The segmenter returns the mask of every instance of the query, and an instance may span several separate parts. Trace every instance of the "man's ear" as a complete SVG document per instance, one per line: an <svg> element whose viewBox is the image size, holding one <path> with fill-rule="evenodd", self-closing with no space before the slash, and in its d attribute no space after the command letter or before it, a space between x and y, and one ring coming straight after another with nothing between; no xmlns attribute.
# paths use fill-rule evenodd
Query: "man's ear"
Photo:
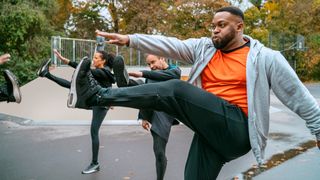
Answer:
<svg viewBox="0 0 320 180"><path fill-rule="evenodd" d="M237 31L243 31L244 29L244 23L242 21L238 23L237 26Z"/></svg>

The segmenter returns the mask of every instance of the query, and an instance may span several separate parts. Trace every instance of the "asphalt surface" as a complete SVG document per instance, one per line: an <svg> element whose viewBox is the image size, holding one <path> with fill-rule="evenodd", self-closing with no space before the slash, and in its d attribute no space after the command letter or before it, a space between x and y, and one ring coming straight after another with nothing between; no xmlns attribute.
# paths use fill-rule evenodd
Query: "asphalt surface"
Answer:
<svg viewBox="0 0 320 180"><path fill-rule="evenodd" d="M145 180L155 179L155 168L152 147L152 139L150 134L138 126L102 126L100 133L100 146L99 161L101 165L101 170L97 173L89 175L82 175L81 172L90 162L91 158L91 142L89 134L89 126L81 126L31 127L23 127L14 123L8 122L1 122L0 127L0 140L1 144L0 149L0 167L1 171L0 176L0 180L58 180L62 179L71 180L93 179L97 180L101 179L114 180L128 179ZM168 163L166 179L183 179L183 174L184 164L192 135L192 132L183 126L173 127L169 143L167 149Z"/></svg>
<svg viewBox="0 0 320 180"><path fill-rule="evenodd" d="M150 133L135 125L131 126L117 126L105 125L100 128L100 146L99 161L102 169L97 173L82 176L81 171L88 165L91 159L91 143L88 125L53 125L27 121L17 118L9 118L5 116L0 116L0 180L58 180L62 179L69 180L97 180L101 179L114 180L149 180L156 179L155 164L152 148L152 139ZM299 148L300 144L314 139L302 120L284 106L272 94L270 111L271 117L270 132L268 144L266 151L266 160L274 155L283 153L289 149ZM257 175L251 179L304 179L317 180L320 175L320 165L319 150L314 147L296 156L286 160L281 164ZM168 165L165 180L183 180L183 171L193 133L183 125L172 127L172 131L167 148ZM230 179L236 176L241 179L241 174L256 164L251 152L235 161L228 163L222 170L218 179ZM316 84L307 84L308 88L320 104L320 83Z"/></svg>
<svg viewBox="0 0 320 180"><path fill-rule="evenodd" d="M310 149L306 152L294 158L289 160L282 164L265 172L258 176L253 179L257 180L274 180L278 179L285 180L319 180L320 178L320 166L319 149L317 148L314 148Z"/></svg>

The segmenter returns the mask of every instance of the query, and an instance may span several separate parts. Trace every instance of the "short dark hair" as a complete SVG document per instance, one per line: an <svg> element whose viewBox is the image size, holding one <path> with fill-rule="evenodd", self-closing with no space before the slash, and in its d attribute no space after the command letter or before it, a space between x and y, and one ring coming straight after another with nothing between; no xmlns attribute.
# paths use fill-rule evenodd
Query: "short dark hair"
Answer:
<svg viewBox="0 0 320 180"><path fill-rule="evenodd" d="M228 12L234 15L240 17L244 22L244 15L242 11L240 11L242 10L238 8L233 6L229 6L227 7L223 7L219 9L216 11L215 12L215 13L222 12Z"/></svg>

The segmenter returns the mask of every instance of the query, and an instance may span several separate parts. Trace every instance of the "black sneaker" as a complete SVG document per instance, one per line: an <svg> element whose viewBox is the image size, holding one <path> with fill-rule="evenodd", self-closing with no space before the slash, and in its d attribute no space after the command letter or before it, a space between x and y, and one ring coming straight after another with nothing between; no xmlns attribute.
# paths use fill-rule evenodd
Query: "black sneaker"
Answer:
<svg viewBox="0 0 320 180"><path fill-rule="evenodd" d="M118 87L127 87L129 83L129 76L125 67L124 59L123 56L116 56L114 60L113 69L116 80L116 83Z"/></svg>
<svg viewBox="0 0 320 180"><path fill-rule="evenodd" d="M47 59L49 60L44 61L37 72L37 75L41 77L45 77L49 72L49 67L51 64L51 59Z"/></svg>
<svg viewBox="0 0 320 180"><path fill-rule="evenodd" d="M95 164L91 163L86 169L82 171L82 174L90 174L96 172L100 170L100 166L99 163Z"/></svg>
<svg viewBox="0 0 320 180"><path fill-rule="evenodd" d="M16 77L12 72L8 70L4 70L4 75L6 82L6 93L8 97L7 102L13 102L20 103L21 101L21 94L19 85L18 81Z"/></svg>
<svg viewBox="0 0 320 180"><path fill-rule="evenodd" d="M89 57L84 57L80 62L72 75L71 86L69 93L67 104L69 108L75 108L90 109L91 105L86 102L95 95L101 88L101 87L98 83L93 77L90 70L91 61L87 58Z"/></svg>

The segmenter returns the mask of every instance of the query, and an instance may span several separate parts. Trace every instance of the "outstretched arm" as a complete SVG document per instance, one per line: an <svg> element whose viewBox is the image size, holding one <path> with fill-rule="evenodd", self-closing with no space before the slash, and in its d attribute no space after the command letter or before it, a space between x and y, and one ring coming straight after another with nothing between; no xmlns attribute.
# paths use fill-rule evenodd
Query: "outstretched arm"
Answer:
<svg viewBox="0 0 320 180"><path fill-rule="evenodd" d="M174 37L169 37L158 35L135 34L125 35L114 33L109 33L96 30L96 34L99 36L103 36L107 39L107 43L121 46L125 45L135 49L140 50L144 52L156 55L181 61L188 63L193 64L195 60L195 50L201 47L197 46L205 41L205 39L193 39L181 40Z"/></svg>
<svg viewBox="0 0 320 180"><path fill-rule="evenodd" d="M109 33L97 30L96 29L96 33L98 36L102 36L108 39L106 43L113 44L120 46L129 45L129 36L127 35L123 35L115 33Z"/></svg>
<svg viewBox="0 0 320 180"><path fill-rule="evenodd" d="M55 49L53 50L55 55L65 64L69 64L70 62L70 60L64 57L59 53L61 52L59 52Z"/></svg>
<svg viewBox="0 0 320 180"><path fill-rule="evenodd" d="M135 72L130 72L128 73L129 75L137 78L141 77L156 81L164 81L172 79L180 79L181 77L181 72L180 68L176 67L178 68L169 69L165 70L146 70Z"/></svg>
<svg viewBox="0 0 320 180"><path fill-rule="evenodd" d="M143 75L142 76L142 77L156 81L164 81L172 79L180 79L181 77L181 72L180 68L176 67L178 68L169 69L165 70L151 71L141 71Z"/></svg>

